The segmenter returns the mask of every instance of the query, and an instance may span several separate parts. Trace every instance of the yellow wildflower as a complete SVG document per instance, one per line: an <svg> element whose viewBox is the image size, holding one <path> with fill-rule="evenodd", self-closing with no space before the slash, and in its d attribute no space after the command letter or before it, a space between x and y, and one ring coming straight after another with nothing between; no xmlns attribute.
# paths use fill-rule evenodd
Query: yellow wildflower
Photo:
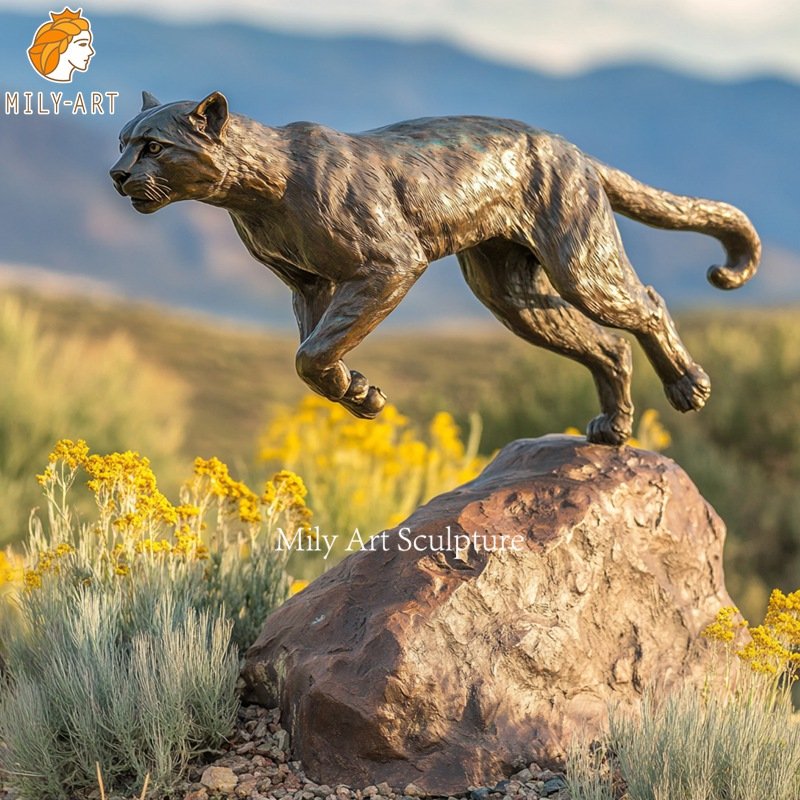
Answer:
<svg viewBox="0 0 800 800"><path fill-rule="evenodd" d="M434 446L442 451L444 455L455 460L463 458L464 454L464 447L460 437L459 429L452 416L447 412L438 412L430 424L431 439Z"/></svg>
<svg viewBox="0 0 800 800"><path fill-rule="evenodd" d="M655 409L646 409L642 415L636 433L636 438L630 441L629 444L658 452L662 451L669 447L672 441L669 433L660 421L659 414Z"/></svg>
<svg viewBox="0 0 800 800"><path fill-rule="evenodd" d="M40 573L36 570L25 570L24 575L24 585L27 590L31 590L41 588L42 582Z"/></svg>
<svg viewBox="0 0 800 800"><path fill-rule="evenodd" d="M133 529L142 525L160 523L173 524L177 522L177 512L164 495L158 490L156 480L148 459L131 450L123 453L112 453L106 456L92 455L86 458L83 465L90 478L87 485L95 494L98 505L102 511L108 515L119 513L114 523L123 528Z"/></svg>
<svg viewBox="0 0 800 800"><path fill-rule="evenodd" d="M89 449L86 442L81 439L76 442L69 439L63 439L58 441L50 455L48 460L50 464L54 464L59 461L63 462L72 469L79 467L84 465L89 454Z"/></svg>
<svg viewBox="0 0 800 800"><path fill-rule="evenodd" d="M135 552L140 553L147 553L151 554L168 553L172 552L172 545L169 540L164 539L158 540L148 538L143 540L136 542L134 546Z"/></svg>
<svg viewBox="0 0 800 800"><path fill-rule="evenodd" d="M188 504L182 504L175 507L176 514L179 520L184 521L190 518L196 517L200 514L200 510L196 505Z"/></svg>
<svg viewBox="0 0 800 800"><path fill-rule="evenodd" d="M44 486L50 482L55 478L55 472L52 464L48 464L43 473L36 475L36 479L38 483L42 486Z"/></svg>
<svg viewBox="0 0 800 800"><path fill-rule="evenodd" d="M182 532L177 535L175 544L172 548L171 553L178 556L192 557L201 560L206 560L209 556L209 550L195 534Z"/></svg>
<svg viewBox="0 0 800 800"><path fill-rule="evenodd" d="M775 637L769 627L762 625L750 629L752 640L736 653L756 671L774 674L782 672L793 659L793 653L782 645Z"/></svg>
<svg viewBox="0 0 800 800"><path fill-rule="evenodd" d="M296 579L292 581L289 592L289 596L293 596L306 588L309 584L309 580Z"/></svg>
<svg viewBox="0 0 800 800"><path fill-rule="evenodd" d="M765 619L764 624L774 631L776 636L786 643L790 647L800 650L800 589L787 595L776 588L771 594Z"/></svg>
<svg viewBox="0 0 800 800"><path fill-rule="evenodd" d="M703 631L703 635L731 647L736 637L736 628L748 629L750 637L748 642L735 651L737 656L755 671L773 676L788 675L790 680L794 679L800 664L800 590L787 595L776 589L772 592L763 624L751 628L745 619L735 623L733 617L739 613L734 607L720 609L714 622Z"/></svg>
<svg viewBox="0 0 800 800"><path fill-rule="evenodd" d="M241 521L253 524L257 524L261 522L258 496L245 484L232 478L226 465L216 457L208 459L199 458L195 459L194 470L196 479L205 480L210 494L236 507ZM196 492L202 493L201 489L195 487Z"/></svg>
<svg viewBox="0 0 800 800"><path fill-rule="evenodd" d="M281 470L266 482L261 498L261 502L268 507L270 513L290 512L301 524L310 522L311 514L305 503L307 489L302 479L295 473L288 470Z"/></svg>
<svg viewBox="0 0 800 800"><path fill-rule="evenodd" d="M715 621L707 626L702 632L703 637L726 643L733 641L736 635L736 628L742 625L733 622L733 617L739 614L738 608L732 607L723 607L718 612Z"/></svg>
<svg viewBox="0 0 800 800"><path fill-rule="evenodd" d="M303 509L308 496L311 507L324 509L320 528L337 531L358 529L364 534L386 528L390 518L406 519L418 505L434 496L476 476L487 462L477 456L480 424L474 418L471 423L471 435L466 445L461 439L459 428L450 413L437 414L432 420L426 437L420 437L408 418L388 403L376 421L353 419L339 405L308 395L295 410L283 409L274 416L261 439L261 459L280 462L285 469L303 477L303 490L293 494L286 486L287 498L280 497L274 478L266 485L261 499L269 515L282 509L302 520L310 520L310 513Z"/></svg>
<svg viewBox="0 0 800 800"><path fill-rule="evenodd" d="M24 574L24 570L22 564L22 559L4 551L0 550L0 591L4 585L12 586L22 581Z"/></svg>

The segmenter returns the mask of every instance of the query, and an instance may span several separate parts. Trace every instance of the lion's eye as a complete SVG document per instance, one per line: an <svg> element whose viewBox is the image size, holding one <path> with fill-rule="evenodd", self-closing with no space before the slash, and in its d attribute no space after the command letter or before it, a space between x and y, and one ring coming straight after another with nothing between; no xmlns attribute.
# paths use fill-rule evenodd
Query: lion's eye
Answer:
<svg viewBox="0 0 800 800"><path fill-rule="evenodd" d="M119 141L119 146L120 152L123 152L125 147L125 146L122 140Z"/></svg>
<svg viewBox="0 0 800 800"><path fill-rule="evenodd" d="M163 151L163 146L157 142L151 141L146 145L146 149L147 153L155 155Z"/></svg>

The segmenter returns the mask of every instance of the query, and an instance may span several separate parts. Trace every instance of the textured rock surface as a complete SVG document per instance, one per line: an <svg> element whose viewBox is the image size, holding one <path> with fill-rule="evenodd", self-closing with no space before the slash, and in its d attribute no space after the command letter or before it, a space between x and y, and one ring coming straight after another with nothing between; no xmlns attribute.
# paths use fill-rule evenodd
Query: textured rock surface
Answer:
<svg viewBox="0 0 800 800"><path fill-rule="evenodd" d="M471 785L487 785L516 771L527 761L555 764L573 732L590 733L604 724L608 700L634 704L647 683L702 679L710 656L698 634L721 606L731 604L722 575L723 524L686 475L671 459L649 452L592 445L577 437L554 436L510 443L475 481L429 502L402 525L423 542L446 532L519 535L523 546L490 553L479 546L460 553L406 550L399 528L388 533L385 546L353 554L275 612L247 656L244 675L252 699L279 706L295 750L311 778L326 783L414 785L427 792L455 793Z"/></svg>
<svg viewBox="0 0 800 800"><path fill-rule="evenodd" d="M238 782L238 777L229 767L209 766L203 773L201 779L201 784L208 789L213 792L232 793L236 787Z"/></svg>

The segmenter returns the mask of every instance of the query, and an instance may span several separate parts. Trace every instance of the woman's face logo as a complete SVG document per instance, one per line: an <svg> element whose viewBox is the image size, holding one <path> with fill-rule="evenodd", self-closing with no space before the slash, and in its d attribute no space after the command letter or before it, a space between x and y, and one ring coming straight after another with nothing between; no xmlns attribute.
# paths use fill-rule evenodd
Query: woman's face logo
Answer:
<svg viewBox="0 0 800 800"><path fill-rule="evenodd" d="M91 45L92 41L91 31L87 30L74 38L70 43L67 49L61 57L60 63L65 62L72 67L80 71L86 71L90 61L95 52Z"/></svg>
<svg viewBox="0 0 800 800"><path fill-rule="evenodd" d="M75 11L65 8L61 13L51 12L51 20L40 27L36 33L28 54L31 65L40 75L50 81L66 83L71 81L74 71L86 71L95 52L92 46L92 33L89 21L82 16L82 8Z"/></svg>

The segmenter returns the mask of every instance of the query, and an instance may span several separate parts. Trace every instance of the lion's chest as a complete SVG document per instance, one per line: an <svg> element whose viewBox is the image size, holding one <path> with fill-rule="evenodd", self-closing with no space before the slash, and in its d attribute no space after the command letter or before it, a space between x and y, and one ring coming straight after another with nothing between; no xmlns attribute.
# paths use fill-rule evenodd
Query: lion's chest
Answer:
<svg viewBox="0 0 800 800"><path fill-rule="evenodd" d="M300 260L297 247L286 236L280 225L271 224L267 221L247 218L232 213L234 225L243 243L254 258L265 263L272 261L288 261L295 262Z"/></svg>
<svg viewBox="0 0 800 800"><path fill-rule="evenodd" d="M235 228L244 245L255 259L274 270L280 277L285 278L287 273L313 274L333 279L342 279L351 271L351 254L341 252L319 221L309 217L299 221L294 215L274 209L270 214L248 216L231 213Z"/></svg>

